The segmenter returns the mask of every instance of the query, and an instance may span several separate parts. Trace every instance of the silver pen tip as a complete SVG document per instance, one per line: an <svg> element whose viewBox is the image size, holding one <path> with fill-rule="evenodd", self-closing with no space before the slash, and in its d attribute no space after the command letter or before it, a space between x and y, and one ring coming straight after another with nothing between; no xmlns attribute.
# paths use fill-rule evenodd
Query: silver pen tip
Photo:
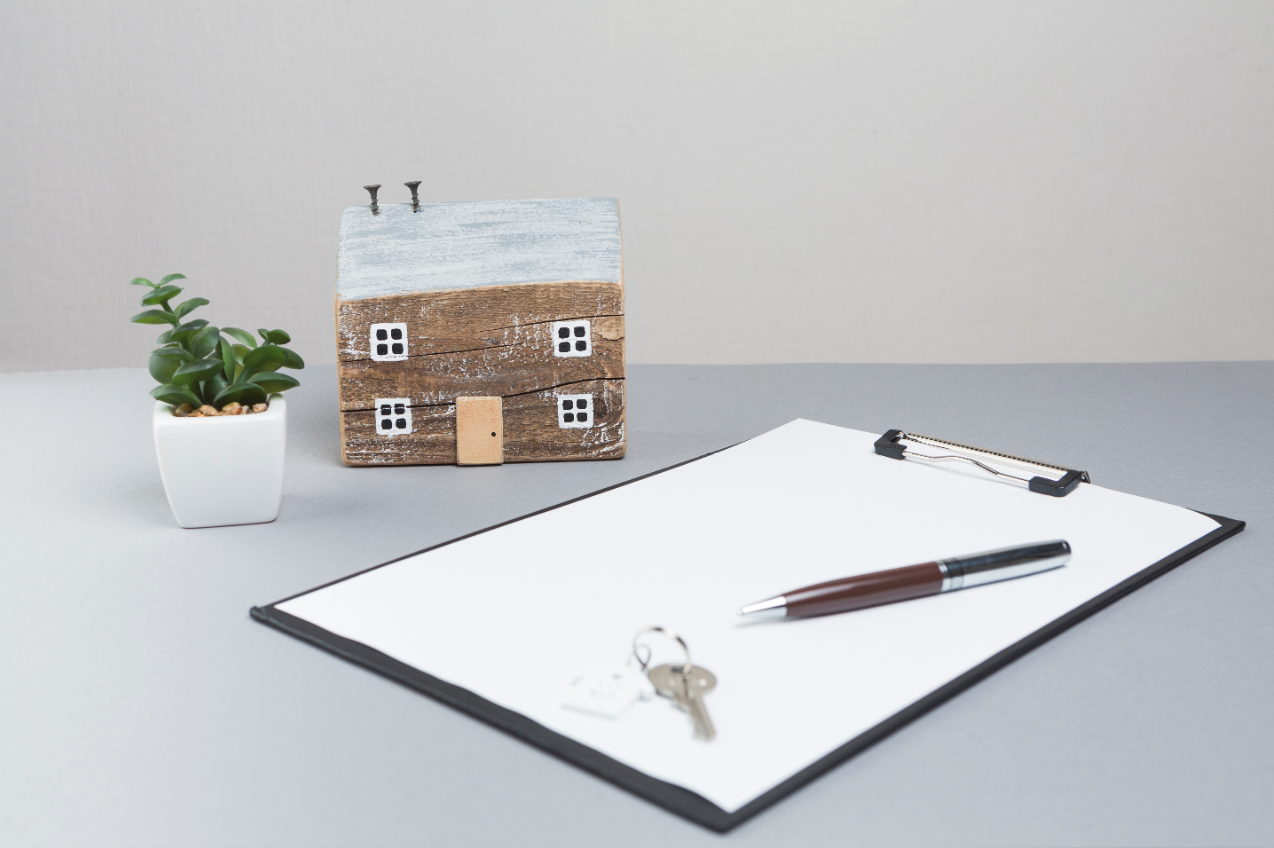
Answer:
<svg viewBox="0 0 1274 848"><path fill-rule="evenodd" d="M783 595L741 607L736 613L740 616L747 616L762 613L768 613L770 617L786 617L786 601Z"/></svg>

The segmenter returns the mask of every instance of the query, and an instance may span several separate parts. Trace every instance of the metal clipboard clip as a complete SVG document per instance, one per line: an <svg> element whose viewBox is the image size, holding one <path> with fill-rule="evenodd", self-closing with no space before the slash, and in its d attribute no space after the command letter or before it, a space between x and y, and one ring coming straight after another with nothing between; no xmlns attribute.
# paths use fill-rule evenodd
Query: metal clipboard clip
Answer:
<svg viewBox="0 0 1274 848"><path fill-rule="evenodd" d="M880 455L900 460L909 459L933 463L954 460L968 462L994 475L1026 483L1030 491L1061 498L1073 491L1080 482L1091 483L1089 473L926 436L891 428L875 442L875 452ZM1023 472L1032 476L1019 476L1009 471ZM926 448L928 452L917 452L916 447Z"/></svg>

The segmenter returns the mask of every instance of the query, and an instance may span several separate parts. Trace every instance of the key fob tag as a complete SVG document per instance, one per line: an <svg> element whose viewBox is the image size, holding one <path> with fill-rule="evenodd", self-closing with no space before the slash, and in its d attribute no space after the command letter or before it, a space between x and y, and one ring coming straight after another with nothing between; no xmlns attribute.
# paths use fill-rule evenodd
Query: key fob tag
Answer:
<svg viewBox="0 0 1274 848"><path fill-rule="evenodd" d="M654 688L643 672L631 665L621 665L600 670L581 676L571 685L562 703L563 707L613 719L618 718L636 701L648 699L654 695Z"/></svg>

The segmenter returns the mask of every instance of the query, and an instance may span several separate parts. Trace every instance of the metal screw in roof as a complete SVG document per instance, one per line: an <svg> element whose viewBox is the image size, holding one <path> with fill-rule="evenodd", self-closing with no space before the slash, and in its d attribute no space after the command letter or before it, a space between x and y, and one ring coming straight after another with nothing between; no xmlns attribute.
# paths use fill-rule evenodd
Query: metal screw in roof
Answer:
<svg viewBox="0 0 1274 848"><path fill-rule="evenodd" d="M412 201L413 213L418 212L420 208L418 196L418 189L422 181L417 180L404 183L404 185L410 189L412 197Z"/></svg>
<svg viewBox="0 0 1274 848"><path fill-rule="evenodd" d="M364 189L370 193L371 199L371 210L373 215L379 215L379 209L377 199L377 192L381 186L379 183L374 185L365 185Z"/></svg>

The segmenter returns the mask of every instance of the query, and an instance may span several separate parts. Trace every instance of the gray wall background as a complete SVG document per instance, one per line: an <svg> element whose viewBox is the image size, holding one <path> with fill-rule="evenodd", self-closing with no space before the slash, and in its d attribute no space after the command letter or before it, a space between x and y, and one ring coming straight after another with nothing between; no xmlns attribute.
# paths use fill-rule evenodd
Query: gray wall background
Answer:
<svg viewBox="0 0 1274 848"><path fill-rule="evenodd" d="M422 194L435 200L606 195L620 198L624 229L631 362L1008 362L1274 359L1274 3L1085 2L911 3L657 3L3 2L0 14L0 371L142 365L156 329L127 324L140 294L127 280L181 270L212 306L199 313L222 325L284 327L310 362L334 361L331 301L339 210L366 201L363 183L382 182L385 202L406 200L405 180L423 179Z"/></svg>

